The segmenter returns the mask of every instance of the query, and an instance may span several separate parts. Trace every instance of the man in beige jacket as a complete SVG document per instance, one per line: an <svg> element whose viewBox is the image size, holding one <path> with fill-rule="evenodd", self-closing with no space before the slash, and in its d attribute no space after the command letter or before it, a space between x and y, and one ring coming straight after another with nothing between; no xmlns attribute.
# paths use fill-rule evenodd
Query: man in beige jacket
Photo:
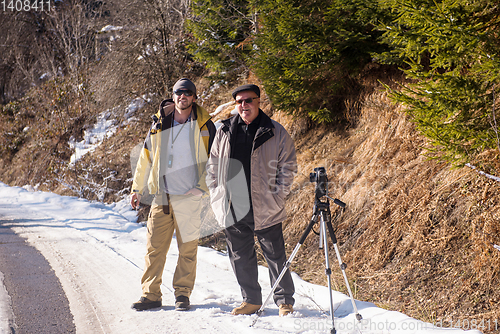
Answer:
<svg viewBox="0 0 500 334"><path fill-rule="evenodd" d="M257 258L254 246L254 236L256 236L269 267L271 286L275 283L285 264L286 258L282 228L282 222L286 217L284 204L297 170L295 149L292 139L282 125L268 117L260 108L260 88L255 85L244 85L235 89L232 94L237 106L238 115L222 122L222 126L217 130L207 166L207 185L210 191L212 208L219 224L224 227L230 260L243 296L243 304L233 309L232 314L253 314L262 306L261 288L258 282ZM293 312L294 295L294 285L288 269L274 293L274 301L279 307L281 316Z"/></svg>

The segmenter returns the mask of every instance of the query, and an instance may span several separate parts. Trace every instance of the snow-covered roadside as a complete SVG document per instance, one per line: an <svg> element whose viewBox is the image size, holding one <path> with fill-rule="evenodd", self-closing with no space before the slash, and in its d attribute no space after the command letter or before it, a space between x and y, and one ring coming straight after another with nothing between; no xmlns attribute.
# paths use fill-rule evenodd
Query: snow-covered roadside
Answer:
<svg viewBox="0 0 500 334"><path fill-rule="evenodd" d="M200 247L199 252L196 286L191 297L193 309L187 312L176 312L173 307L174 299L170 282L173 274L177 257L177 247L173 241L168 257L163 286L164 298L162 308L146 312L135 312L129 306L140 297L140 285L145 247L145 227L135 223L135 213L129 209L127 201L109 205L94 203L73 197L65 197L50 193L28 191L18 187L9 187L0 182L0 222L12 228L45 256L59 278L68 298L78 333L193 333L328 333L331 327L328 314L329 296L327 288L307 283L294 274L293 278L296 285L296 312L280 319L276 305L269 305L254 327L249 327L254 316L233 316L228 313L241 302L240 292L226 255L208 248ZM343 294L334 291L335 315L335 326L338 333L457 333L463 331L444 329L411 318L401 313L382 309L369 302L356 301L357 306L364 320L360 323L356 321L349 298ZM261 266L259 274L264 296L270 291L267 269Z"/></svg>

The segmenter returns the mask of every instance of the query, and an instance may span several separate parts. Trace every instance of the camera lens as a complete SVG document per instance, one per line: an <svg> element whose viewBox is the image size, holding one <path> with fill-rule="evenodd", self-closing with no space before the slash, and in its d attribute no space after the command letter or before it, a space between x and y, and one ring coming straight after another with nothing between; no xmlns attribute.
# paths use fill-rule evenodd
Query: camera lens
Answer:
<svg viewBox="0 0 500 334"><path fill-rule="evenodd" d="M310 173L310 182L316 182L316 173Z"/></svg>

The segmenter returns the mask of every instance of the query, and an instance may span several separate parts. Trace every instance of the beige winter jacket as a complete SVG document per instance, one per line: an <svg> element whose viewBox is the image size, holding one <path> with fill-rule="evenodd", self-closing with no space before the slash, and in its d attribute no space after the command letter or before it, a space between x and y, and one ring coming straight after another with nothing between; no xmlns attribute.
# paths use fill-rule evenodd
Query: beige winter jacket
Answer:
<svg viewBox="0 0 500 334"><path fill-rule="evenodd" d="M251 177L251 200L254 214L255 230L261 230L279 223L286 219L285 204L285 198L289 192L295 175L297 171L296 153L293 141L283 126L260 111L262 115L260 123L254 140L250 163ZM217 130L209 159L206 166L207 170L207 185L209 189L212 208L219 224L223 227L228 227L235 223L235 215L231 212L232 198L230 198L232 191L228 191L231 182L238 187L243 183L236 180L227 180L231 151L231 144L234 137L239 116L235 116L222 122L222 126ZM248 191L241 189L243 194Z"/></svg>

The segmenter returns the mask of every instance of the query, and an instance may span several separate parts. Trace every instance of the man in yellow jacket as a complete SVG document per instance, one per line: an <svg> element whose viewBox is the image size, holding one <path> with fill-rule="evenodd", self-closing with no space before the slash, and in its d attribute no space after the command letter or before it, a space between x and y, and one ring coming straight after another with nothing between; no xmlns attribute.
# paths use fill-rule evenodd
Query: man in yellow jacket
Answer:
<svg viewBox="0 0 500 334"><path fill-rule="evenodd" d="M146 192L154 196L147 223L147 253L145 257L145 269L141 280L142 288L142 295L139 301L133 304L132 308L140 311L160 307L162 303L161 283L168 250L175 230L179 253L178 260L173 280L176 310L187 310L191 307L189 299L195 282L196 272L197 252L200 224L201 197L208 192L205 179L206 175L205 166L215 133L215 127L206 110L196 103L196 86L188 79L182 78L173 86L173 98L163 101L158 112L153 118L153 123L146 139L136 167L132 188L131 204L134 209L138 207L142 197Z"/></svg>

